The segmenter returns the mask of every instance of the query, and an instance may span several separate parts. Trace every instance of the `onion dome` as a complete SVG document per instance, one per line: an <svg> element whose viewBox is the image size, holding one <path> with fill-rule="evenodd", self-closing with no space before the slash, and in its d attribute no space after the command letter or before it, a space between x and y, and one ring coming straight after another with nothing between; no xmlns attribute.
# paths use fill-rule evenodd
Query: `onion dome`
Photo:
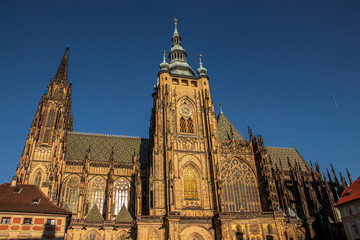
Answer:
<svg viewBox="0 0 360 240"><path fill-rule="evenodd" d="M169 68L169 64L166 62L165 57L165 52L166 52L164 49L163 57L163 61L162 64L161 62L159 66L161 70L168 70Z"/></svg>
<svg viewBox="0 0 360 240"><path fill-rule="evenodd" d="M202 54L200 54L200 59L199 57L200 65L200 66L197 71L200 76L202 76L206 75L207 69L202 66L202 63L201 58Z"/></svg>

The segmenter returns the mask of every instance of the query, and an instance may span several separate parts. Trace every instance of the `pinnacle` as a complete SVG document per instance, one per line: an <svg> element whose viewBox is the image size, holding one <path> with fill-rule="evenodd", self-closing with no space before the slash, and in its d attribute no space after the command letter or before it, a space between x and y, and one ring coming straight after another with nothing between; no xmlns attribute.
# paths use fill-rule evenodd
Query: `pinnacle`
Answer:
<svg viewBox="0 0 360 240"><path fill-rule="evenodd" d="M69 48L68 46L65 50L65 53L60 64L56 74L54 78L54 82L67 82L67 78L68 60L68 56Z"/></svg>

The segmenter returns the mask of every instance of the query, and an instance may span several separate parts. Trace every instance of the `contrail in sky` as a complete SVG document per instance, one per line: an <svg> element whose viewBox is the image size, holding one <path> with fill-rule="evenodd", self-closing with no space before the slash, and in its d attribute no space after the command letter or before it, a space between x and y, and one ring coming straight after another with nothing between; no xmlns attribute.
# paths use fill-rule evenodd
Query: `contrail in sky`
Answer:
<svg viewBox="0 0 360 240"><path fill-rule="evenodd" d="M336 100L334 92L332 87L331 85L331 90L334 102L334 103L337 109L338 106L337 101L338 100Z"/></svg>

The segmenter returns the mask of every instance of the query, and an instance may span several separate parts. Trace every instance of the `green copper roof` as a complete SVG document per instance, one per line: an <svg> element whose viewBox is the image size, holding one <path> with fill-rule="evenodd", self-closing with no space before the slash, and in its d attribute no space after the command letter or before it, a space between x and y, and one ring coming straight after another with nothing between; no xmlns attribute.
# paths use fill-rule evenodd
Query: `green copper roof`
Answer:
<svg viewBox="0 0 360 240"><path fill-rule="evenodd" d="M294 168L296 161L300 166L302 171L310 171L310 167L308 164L298 152L295 148L290 148L270 147L266 147L267 152L270 156L272 163L273 167L276 167L276 164L280 170L281 169L280 164L280 160L282 165L283 170L287 171L289 170L288 161L288 157L290 162L290 163Z"/></svg>
<svg viewBox="0 0 360 240"><path fill-rule="evenodd" d="M235 140L240 140L245 141L245 140L241 134L239 132L233 125L225 115L221 112L218 116L217 119L218 125L218 129L219 139L222 140L230 140L231 138L231 127L229 126L232 126L232 130L234 137Z"/></svg>
<svg viewBox="0 0 360 240"><path fill-rule="evenodd" d="M115 220L117 222L129 222L133 221L133 219L125 206L123 205L120 210Z"/></svg>
<svg viewBox="0 0 360 240"><path fill-rule="evenodd" d="M102 221L104 220L97 206L97 204L94 204L93 206L85 218L85 221Z"/></svg>
<svg viewBox="0 0 360 240"><path fill-rule="evenodd" d="M66 154L64 158L74 160L84 160L86 153L90 146L91 151L90 154L90 160L97 161L109 161L112 149L113 149L114 153L114 161L117 162L131 163L134 152L140 156L140 162L147 162L149 140L140 138L132 137L111 136L107 135L87 134L70 132L67 136L67 141Z"/></svg>

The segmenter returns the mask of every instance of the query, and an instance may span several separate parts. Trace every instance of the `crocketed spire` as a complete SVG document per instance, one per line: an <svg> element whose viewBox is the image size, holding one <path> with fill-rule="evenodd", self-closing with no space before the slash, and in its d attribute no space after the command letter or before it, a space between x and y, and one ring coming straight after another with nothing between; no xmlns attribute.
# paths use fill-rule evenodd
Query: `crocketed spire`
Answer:
<svg viewBox="0 0 360 240"><path fill-rule="evenodd" d="M60 64L56 74L54 78L54 82L61 82L65 83L67 82L67 78L68 62L68 57L69 47L67 47L65 51L65 53Z"/></svg>
<svg viewBox="0 0 360 240"><path fill-rule="evenodd" d="M169 70L172 73L183 75L194 76L195 74L194 70L190 67L186 61L187 54L181 44L182 39L179 33L177 27L177 23L178 21L175 17L175 28L174 33L172 39L172 46L171 50L168 55L170 60Z"/></svg>

